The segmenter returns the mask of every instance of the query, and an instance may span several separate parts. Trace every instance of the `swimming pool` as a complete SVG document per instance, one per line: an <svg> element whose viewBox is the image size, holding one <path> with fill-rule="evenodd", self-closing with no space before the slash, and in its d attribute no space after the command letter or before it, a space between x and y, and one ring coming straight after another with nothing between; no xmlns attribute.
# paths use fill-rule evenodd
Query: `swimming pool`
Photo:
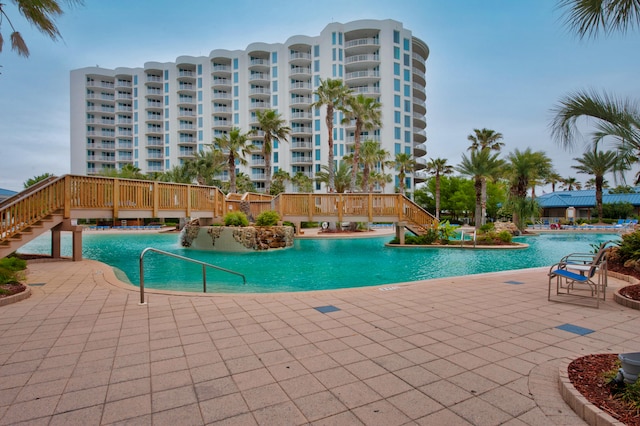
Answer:
<svg viewBox="0 0 640 426"><path fill-rule="evenodd" d="M184 249L179 244L179 235L174 234L84 234L83 239L83 257L111 265L123 281L139 285L139 255L145 248L152 247L209 263L244 274L248 283L243 286L241 278L207 268L207 292L285 292L319 290L381 285L426 279L547 266L556 262L563 256L572 252L591 252L591 244L620 239L616 234L587 234L571 233L545 234L533 237L521 237L514 240L529 244L529 248L513 250L487 250L416 248L389 248L384 246L393 236L350 239L296 239L292 249L250 253L224 253ZM202 292L201 266L149 252L145 257L145 287L150 288ZM44 235L19 249L23 253L50 253L50 235ZM71 256L71 236L63 232L62 253L66 256Z"/></svg>

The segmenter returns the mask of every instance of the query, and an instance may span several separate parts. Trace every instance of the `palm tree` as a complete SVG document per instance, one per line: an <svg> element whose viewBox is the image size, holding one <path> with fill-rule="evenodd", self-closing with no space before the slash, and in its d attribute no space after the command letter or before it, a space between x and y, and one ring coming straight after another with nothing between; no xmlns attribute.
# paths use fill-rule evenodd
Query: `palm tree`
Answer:
<svg viewBox="0 0 640 426"><path fill-rule="evenodd" d="M380 165L383 172L384 170L384 165L390 155L388 151L382 148L380 142L368 140L366 140L362 143L361 150L360 162L363 166L362 181L361 187L363 192L370 191L368 192L373 192L373 185L370 181L370 175L376 166Z"/></svg>
<svg viewBox="0 0 640 426"><path fill-rule="evenodd" d="M469 157L463 154L461 163L456 168L457 171L464 175L472 177L474 181L474 186L476 198L475 213L475 226L478 230L483 223L483 213L484 213L482 193L483 183L488 178L494 178L498 176L504 163L503 160L498 159L498 153L491 153L490 149L472 150Z"/></svg>
<svg viewBox="0 0 640 426"><path fill-rule="evenodd" d="M394 165L397 171L398 169L399 189L401 194L405 195L405 184L406 176L407 172L412 172L415 166L415 161L411 154L403 153L396 153L395 158Z"/></svg>
<svg viewBox="0 0 640 426"><path fill-rule="evenodd" d="M571 191L576 190L580 190L582 187L581 183L574 177L568 177L562 179L562 183L561 187L565 190Z"/></svg>
<svg viewBox="0 0 640 426"><path fill-rule="evenodd" d="M636 0L560 0L560 7L565 9L565 24L579 35L580 38L589 37L594 37L601 31L608 35L614 31L626 32L628 28L640 25L640 3Z"/></svg>
<svg viewBox="0 0 640 426"><path fill-rule="evenodd" d="M272 179L273 181L270 190L270 195L277 195L286 191L286 182L292 179L289 173L282 169L279 169L273 174Z"/></svg>
<svg viewBox="0 0 640 426"><path fill-rule="evenodd" d="M53 174L47 172L43 174L30 178L26 181L23 184L24 189L26 189L36 184L37 183L47 179L54 176Z"/></svg>
<svg viewBox="0 0 640 426"><path fill-rule="evenodd" d="M436 219L439 220L440 216L440 184L441 176L445 175L449 175L453 173L454 169L452 165L447 164L448 159L440 158L432 159L426 164L426 171L430 174L435 175L435 207Z"/></svg>
<svg viewBox="0 0 640 426"><path fill-rule="evenodd" d="M391 174L385 173L383 169L379 172L374 170L371 173L369 178L372 186L378 185L381 189L383 193L387 184L392 182L393 178Z"/></svg>
<svg viewBox="0 0 640 426"><path fill-rule="evenodd" d="M360 94L355 97L349 97L343 107L344 119L345 123L355 120L354 147L350 186L351 191L355 190L356 186L356 179L359 168L360 140L361 134L364 129L368 131L381 126L381 104L375 99Z"/></svg>
<svg viewBox="0 0 640 426"><path fill-rule="evenodd" d="M484 128L480 129L474 129L474 134L468 135L467 139L472 142L468 150L472 151L485 150L500 151L504 144L502 141L504 135L491 129ZM482 185L481 190L482 207L481 218L482 224L484 224L486 213L487 191L487 187L486 178L482 178L481 185Z"/></svg>
<svg viewBox="0 0 640 426"><path fill-rule="evenodd" d="M181 165L177 165L173 167L169 170L157 176L157 180L164 182L184 183L189 184L193 182L194 178L193 174L190 172L189 167L185 164Z"/></svg>
<svg viewBox="0 0 640 426"><path fill-rule="evenodd" d="M509 188L509 202L513 209L513 221L521 231L523 230L525 214L531 213L531 205L522 201L527 199L527 192L532 183L550 173L552 165L551 159L542 151L533 152L530 147L523 151L516 149L507 156L507 161L506 170L510 181Z"/></svg>
<svg viewBox="0 0 640 426"><path fill-rule="evenodd" d="M468 149L471 151L488 149L496 151L500 151L504 144L502 141L503 137L501 133L485 128L481 129L474 129L474 134L468 135L467 139L472 142Z"/></svg>
<svg viewBox="0 0 640 426"><path fill-rule="evenodd" d="M326 104L326 115L325 119L328 135L328 165L329 181L327 185L329 192L335 191L334 184L335 173L334 158L334 143L333 139L334 117L334 110L342 108L346 100L351 94L351 90L343 84L342 80L326 78L326 80L320 80L320 84L314 93L318 98L311 106L315 108L320 108Z"/></svg>
<svg viewBox="0 0 640 426"><path fill-rule="evenodd" d="M247 174L241 172L236 174L236 184L238 193L255 192L255 186L251 179Z"/></svg>
<svg viewBox="0 0 640 426"><path fill-rule="evenodd" d="M552 192L555 192L556 184L560 183L562 182L562 178L557 172L553 171L546 176L545 175L544 182L546 184L551 184L552 188Z"/></svg>
<svg viewBox="0 0 640 426"><path fill-rule="evenodd" d="M221 173L226 168L227 164L226 158L221 151L213 150L210 149L206 151L200 151L195 154L194 157L185 162L185 166L187 170L194 178L199 185L213 184L213 177L216 175Z"/></svg>
<svg viewBox="0 0 640 426"><path fill-rule="evenodd" d="M61 35L55 23L55 19L60 17L64 13L60 5L60 1L56 0L37 1L35 0L12 0L18 10L23 17L38 30L56 42ZM12 50L21 56L28 57L30 53L28 48L20 33L15 28L9 17L4 9L4 4L0 3L0 24L4 17L12 30L10 37ZM69 6L80 5L84 2L81 0L64 0ZM2 50L3 38L0 33L0 53Z"/></svg>
<svg viewBox="0 0 640 426"><path fill-rule="evenodd" d="M281 118L281 115L274 110L268 109L270 110L257 111L256 116L258 120L260 129L264 132L264 137L263 141L262 152L265 162L265 193L270 194L271 172L271 166L272 144L272 140L286 141L286 139L291 132L291 128L285 125L285 120Z"/></svg>
<svg viewBox="0 0 640 426"><path fill-rule="evenodd" d="M584 184L583 188L591 190L596 188L596 182L595 178L589 178ZM602 187L603 189L610 188L610 184L609 183L605 178L602 183Z"/></svg>
<svg viewBox="0 0 640 426"><path fill-rule="evenodd" d="M305 193L309 193L313 192L313 182L309 176L300 171L298 171L291 179L293 184L294 184L299 192Z"/></svg>
<svg viewBox="0 0 640 426"><path fill-rule="evenodd" d="M337 169L335 171L335 191L338 193L342 193L346 192L349 188L350 183L351 169L349 162L341 160L339 161ZM315 181L321 183L328 184L329 174L329 169L327 165L321 165L321 172L316 172L315 177L316 175Z"/></svg>
<svg viewBox="0 0 640 426"><path fill-rule="evenodd" d="M248 164L245 156L249 155L255 148L248 138L252 132L242 133L239 128L235 127L230 130L228 134L214 138L214 145L227 157L227 168L229 175L230 186L229 187L229 193L236 193L236 162L242 165Z"/></svg>
<svg viewBox="0 0 640 426"><path fill-rule="evenodd" d="M580 164L572 166L579 173L594 175L595 185L596 205L599 219L603 219L603 209L602 192L604 181L604 176L606 173L613 172L621 175L623 171L627 169L626 165L621 162L616 152L612 151L606 151L606 152L594 150L585 152L581 158L573 158Z"/></svg>

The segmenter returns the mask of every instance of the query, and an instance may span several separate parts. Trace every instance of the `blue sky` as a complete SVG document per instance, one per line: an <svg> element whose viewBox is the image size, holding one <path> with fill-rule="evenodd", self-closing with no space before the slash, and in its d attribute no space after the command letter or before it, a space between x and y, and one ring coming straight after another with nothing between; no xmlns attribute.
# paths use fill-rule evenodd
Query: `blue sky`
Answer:
<svg viewBox="0 0 640 426"><path fill-rule="evenodd" d="M111 0L104 2L85 0L85 6L69 9L57 22L64 40L55 43L30 27L17 13L11 1L4 7L32 51L29 59L17 56L8 45L9 28L4 21L1 30L6 42L0 56L0 188L19 190L28 178L47 172L59 175L69 172L69 74L72 69L98 65L102 67L141 67L147 61L172 62L180 55L207 56L212 49L244 49L252 42L282 43L292 35L317 35L330 22L345 22L361 19L395 19L429 45L431 53L427 63L427 112L428 158L446 157L450 164L457 165L469 144L467 137L476 128L489 128L504 134L504 153L529 147L547 152L560 174L586 180L588 175L578 175L570 166L583 150L580 143L572 153L561 150L551 138L548 127L552 108L562 96L579 89L601 89L617 95L640 99L640 32L582 41L564 28L556 0L523 1L519 0L366 0L309 2L274 0L267 3L244 0L227 1L189 0L181 2L158 0Z"/></svg>

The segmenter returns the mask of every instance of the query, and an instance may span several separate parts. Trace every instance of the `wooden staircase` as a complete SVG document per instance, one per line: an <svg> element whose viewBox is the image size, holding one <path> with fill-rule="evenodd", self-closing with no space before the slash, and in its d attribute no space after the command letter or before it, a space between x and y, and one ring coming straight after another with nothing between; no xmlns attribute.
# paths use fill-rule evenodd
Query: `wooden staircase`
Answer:
<svg viewBox="0 0 640 426"><path fill-rule="evenodd" d="M32 224L7 238L0 239L0 258L5 257L14 252L24 245L64 222L63 214L60 212L47 215L42 219Z"/></svg>

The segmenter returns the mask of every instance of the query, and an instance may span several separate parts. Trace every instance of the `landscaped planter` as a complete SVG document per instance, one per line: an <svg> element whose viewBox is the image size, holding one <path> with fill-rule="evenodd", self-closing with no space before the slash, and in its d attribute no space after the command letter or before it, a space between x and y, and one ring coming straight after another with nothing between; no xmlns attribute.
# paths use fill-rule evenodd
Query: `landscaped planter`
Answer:
<svg viewBox="0 0 640 426"><path fill-rule="evenodd" d="M187 224L183 229L180 235L180 243L184 247L201 250L206 250L226 252L243 252L260 251L287 248L293 246L294 228L289 226L272 226L260 227L250 226L242 227L208 226L202 227L195 224Z"/></svg>

